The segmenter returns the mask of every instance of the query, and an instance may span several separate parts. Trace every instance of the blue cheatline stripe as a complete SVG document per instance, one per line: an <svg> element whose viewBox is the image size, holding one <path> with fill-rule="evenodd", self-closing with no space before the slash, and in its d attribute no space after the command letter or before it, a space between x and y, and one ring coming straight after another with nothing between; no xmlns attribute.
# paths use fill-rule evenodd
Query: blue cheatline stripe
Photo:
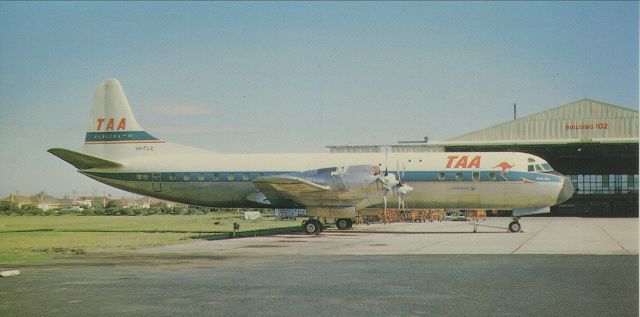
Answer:
<svg viewBox="0 0 640 317"><path fill-rule="evenodd" d="M118 180L129 181L151 181L151 174L161 174L160 182L205 182L218 181L222 182L231 181L252 181L260 177L266 176L287 174L292 172L283 171L281 172L175 172L141 173L108 173L84 172L88 175ZM564 177L542 173L522 172L512 171L504 174L503 178L498 171L481 171L479 177L479 181L523 181L523 178L536 182L562 182ZM441 172L425 171L407 171L402 179L409 182L414 181L473 181L472 171L464 171L460 172L450 171ZM444 173L444 179L440 178L440 173ZM458 173L461 173L462 178L460 179Z"/></svg>
<svg viewBox="0 0 640 317"><path fill-rule="evenodd" d="M159 140L152 136L145 131L110 131L108 132L87 132L85 142L101 142L124 141L142 141Z"/></svg>

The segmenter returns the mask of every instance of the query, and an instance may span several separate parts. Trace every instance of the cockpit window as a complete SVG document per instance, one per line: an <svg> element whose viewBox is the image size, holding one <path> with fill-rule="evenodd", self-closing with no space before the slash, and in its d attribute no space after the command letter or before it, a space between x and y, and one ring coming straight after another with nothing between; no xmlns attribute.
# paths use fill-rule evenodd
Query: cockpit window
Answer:
<svg viewBox="0 0 640 317"><path fill-rule="evenodd" d="M532 165L528 165L528 172L533 172L534 170L534 166Z"/></svg>
<svg viewBox="0 0 640 317"><path fill-rule="evenodd" d="M528 157L528 162L530 163L534 163L535 161L535 159L530 157L529 159Z"/></svg>
<svg viewBox="0 0 640 317"><path fill-rule="evenodd" d="M542 167L545 172L548 172L553 171L553 168L547 163L542 163Z"/></svg>
<svg viewBox="0 0 640 317"><path fill-rule="evenodd" d="M535 169L537 172L541 172L543 171L542 167L538 164L535 164Z"/></svg>

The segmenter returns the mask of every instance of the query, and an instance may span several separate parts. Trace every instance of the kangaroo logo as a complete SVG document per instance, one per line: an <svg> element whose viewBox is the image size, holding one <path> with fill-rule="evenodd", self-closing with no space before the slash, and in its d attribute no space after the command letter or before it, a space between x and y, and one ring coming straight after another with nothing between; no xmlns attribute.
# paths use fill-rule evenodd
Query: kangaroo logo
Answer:
<svg viewBox="0 0 640 317"><path fill-rule="evenodd" d="M502 162L492 168L500 168L500 176L506 179L505 174L506 173L508 173L511 169L512 168L516 166L514 165L512 165L507 162Z"/></svg>

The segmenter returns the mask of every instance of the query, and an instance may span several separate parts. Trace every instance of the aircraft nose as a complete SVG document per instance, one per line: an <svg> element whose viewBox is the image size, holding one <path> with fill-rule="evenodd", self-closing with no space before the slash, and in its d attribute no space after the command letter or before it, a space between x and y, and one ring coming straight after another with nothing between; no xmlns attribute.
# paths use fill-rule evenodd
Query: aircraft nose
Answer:
<svg viewBox="0 0 640 317"><path fill-rule="evenodd" d="M564 177L562 188L559 193L555 204L559 204L571 198L574 193L574 188L572 183L569 177Z"/></svg>

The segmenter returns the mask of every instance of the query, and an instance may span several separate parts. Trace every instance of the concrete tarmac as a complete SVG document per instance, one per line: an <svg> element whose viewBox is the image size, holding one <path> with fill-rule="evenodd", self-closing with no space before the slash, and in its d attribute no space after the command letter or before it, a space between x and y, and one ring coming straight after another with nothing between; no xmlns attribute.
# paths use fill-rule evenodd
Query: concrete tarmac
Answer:
<svg viewBox="0 0 640 317"><path fill-rule="evenodd" d="M638 256L516 255L434 255L350 256L334 255L330 256L251 256L194 258L177 260L180 264L158 259L135 265L114 263L22 268L23 276L0 279L0 316L351 316L638 316Z"/></svg>
<svg viewBox="0 0 640 317"><path fill-rule="evenodd" d="M340 231L333 229L327 230L319 235L310 235L298 234L199 242L140 250L141 253L248 255L390 255L413 254L563 254L620 255L638 254L638 218L563 218L545 217L520 219L524 232L514 233L507 232L506 227L512 219L501 217L492 218L480 222L476 233L473 232L473 226L465 222L404 223L361 225L355 225L354 230ZM495 228L501 226L505 229Z"/></svg>
<svg viewBox="0 0 640 317"><path fill-rule="evenodd" d="M179 245L138 250L126 255L90 254L73 260L45 266L21 267L22 276L0 279L0 316L298 316L303 315L328 316L638 316L638 219L550 218L527 218L521 220L524 233L510 233L494 226L507 226L510 218L489 218L476 234L468 223L457 222L360 225L349 231L328 230L317 236L295 234L212 241L200 241Z"/></svg>

